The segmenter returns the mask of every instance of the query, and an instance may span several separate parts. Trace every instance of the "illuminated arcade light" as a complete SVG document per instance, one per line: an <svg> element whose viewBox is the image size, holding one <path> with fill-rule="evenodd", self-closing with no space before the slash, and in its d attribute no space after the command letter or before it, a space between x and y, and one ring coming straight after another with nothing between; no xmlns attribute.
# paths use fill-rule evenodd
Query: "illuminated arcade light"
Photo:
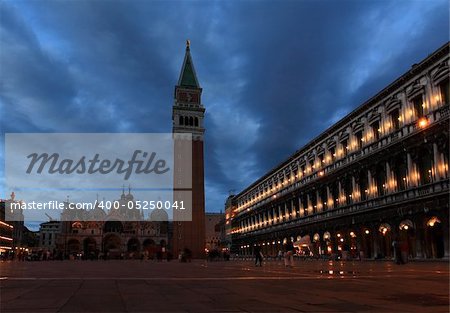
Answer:
<svg viewBox="0 0 450 313"><path fill-rule="evenodd" d="M419 127L424 128L427 126L429 122L428 121L424 116L423 118L419 119L418 123Z"/></svg>
<svg viewBox="0 0 450 313"><path fill-rule="evenodd" d="M441 223L441 222L437 217L433 217L427 222L427 226L431 227L435 227L433 226L437 223Z"/></svg>

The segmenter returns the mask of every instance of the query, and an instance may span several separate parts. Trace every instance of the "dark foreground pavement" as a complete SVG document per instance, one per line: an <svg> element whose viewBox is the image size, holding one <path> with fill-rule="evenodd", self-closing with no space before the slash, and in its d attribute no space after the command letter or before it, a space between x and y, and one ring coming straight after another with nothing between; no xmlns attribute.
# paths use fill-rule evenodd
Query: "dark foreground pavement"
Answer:
<svg viewBox="0 0 450 313"><path fill-rule="evenodd" d="M161 263L133 261L49 261L45 262L0 262L0 282L1 312L449 312L449 268L447 263L440 262L430 263L421 262L398 265L387 262L353 262L297 261L294 268L285 268L281 262L266 262L263 267L254 267L252 261L210 262L199 261L191 263L165 262Z"/></svg>

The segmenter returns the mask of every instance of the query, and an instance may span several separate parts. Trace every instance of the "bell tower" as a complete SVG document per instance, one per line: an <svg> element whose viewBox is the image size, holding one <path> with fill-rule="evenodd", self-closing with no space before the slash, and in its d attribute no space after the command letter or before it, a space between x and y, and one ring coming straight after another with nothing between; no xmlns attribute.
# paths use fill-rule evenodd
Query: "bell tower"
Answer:
<svg viewBox="0 0 450 313"><path fill-rule="evenodd" d="M180 216L185 212L174 212L173 233L171 245L175 256L186 248L192 251L192 258L203 258L205 254L205 207L204 184L204 160L203 139L204 131L203 122L205 109L201 101L202 89L199 84L194 67L190 51L190 42L187 40L185 55L177 85L175 86L174 101L172 113L174 141L174 199L178 199L177 193L186 192L186 188L179 183L189 177L188 185L191 187L192 201L191 215L188 221ZM179 161L178 157L188 150L192 152L192 161L187 164ZM184 141L182 134L192 134L192 140ZM189 173L189 176L181 177L185 172ZM179 168L187 166L191 167L188 169ZM190 144L189 149L186 149L186 144Z"/></svg>

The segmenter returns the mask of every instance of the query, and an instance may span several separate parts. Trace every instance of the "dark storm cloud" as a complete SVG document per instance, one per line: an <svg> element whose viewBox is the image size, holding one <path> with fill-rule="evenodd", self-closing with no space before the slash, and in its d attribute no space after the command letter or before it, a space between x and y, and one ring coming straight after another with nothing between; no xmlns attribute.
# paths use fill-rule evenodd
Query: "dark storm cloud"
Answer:
<svg viewBox="0 0 450 313"><path fill-rule="evenodd" d="M272 2L265 2L261 5L241 7L230 24L239 35L241 48L250 60L245 71L249 77L245 95L241 98L242 104L260 121L259 136L253 146L257 167L263 173L331 125L335 120L359 105L389 83L404 71L438 47L448 39L448 11L443 3L427 2L370 2L366 1L336 2L302 2L302 6L289 1L282 6Z"/></svg>
<svg viewBox="0 0 450 313"><path fill-rule="evenodd" d="M173 88L177 81L184 53L184 40L191 39L193 60L204 92L203 99L206 109L205 169L207 210L220 211L229 190L239 191L379 90L435 49L448 40L448 3L444 1L274 1L204 2L96 1L46 2L44 7L40 2L2 2L0 15L1 67L0 100L2 132L169 132L171 128L171 106L173 102Z"/></svg>

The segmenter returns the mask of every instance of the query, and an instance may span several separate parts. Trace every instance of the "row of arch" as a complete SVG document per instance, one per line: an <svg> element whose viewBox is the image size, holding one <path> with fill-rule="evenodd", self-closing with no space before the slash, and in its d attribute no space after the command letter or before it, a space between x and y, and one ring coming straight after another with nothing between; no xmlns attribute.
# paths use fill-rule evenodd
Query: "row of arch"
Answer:
<svg viewBox="0 0 450 313"><path fill-rule="evenodd" d="M179 116L179 124L185 126L193 126L198 127L199 125L199 121L198 117L189 116Z"/></svg>
<svg viewBox="0 0 450 313"><path fill-rule="evenodd" d="M128 230L129 230L130 226L131 226L135 227L131 224L125 224L122 222L114 220L110 220L110 221L105 222L102 228L103 232L106 233L123 233ZM79 230L84 228L82 227L84 227L82 223L77 221L72 223L72 230ZM168 214L163 211L159 210L157 211L153 211L164 215L160 219L159 217L159 222L167 221L167 215ZM155 225L157 229L159 227L157 226L162 224L157 222L152 225ZM154 223L152 222L145 222L148 224L146 225ZM89 229L93 230L92 228Z"/></svg>
<svg viewBox="0 0 450 313"><path fill-rule="evenodd" d="M130 238L127 242L125 247L123 246L121 238L115 234L109 234L103 238L101 245L100 246L93 237L88 237L81 241L75 238L73 238L67 241L66 252L71 255L83 253L87 257L94 254L98 254L101 252L110 254L111 257L117 257L126 252L129 253L135 253L138 257L138 253L145 252L151 256L152 255L162 248L168 246L164 239L160 240L158 244L152 238L147 238L142 241L135 237Z"/></svg>
<svg viewBox="0 0 450 313"><path fill-rule="evenodd" d="M272 238L258 241L252 244L241 244L239 248L240 254L251 255L254 246L259 245L265 255L276 255L278 251L282 249L290 239L298 249L300 253L307 251L306 255L318 257L320 256L345 255L349 258L390 258L394 256L393 241L405 243L410 257L415 258L442 258L448 255L449 244L447 238L445 216L434 215L421 217L414 222L410 219L403 219L398 223L384 222L368 225L360 225L355 227L304 233L298 236L294 235L286 236L282 239L276 239Z"/></svg>

